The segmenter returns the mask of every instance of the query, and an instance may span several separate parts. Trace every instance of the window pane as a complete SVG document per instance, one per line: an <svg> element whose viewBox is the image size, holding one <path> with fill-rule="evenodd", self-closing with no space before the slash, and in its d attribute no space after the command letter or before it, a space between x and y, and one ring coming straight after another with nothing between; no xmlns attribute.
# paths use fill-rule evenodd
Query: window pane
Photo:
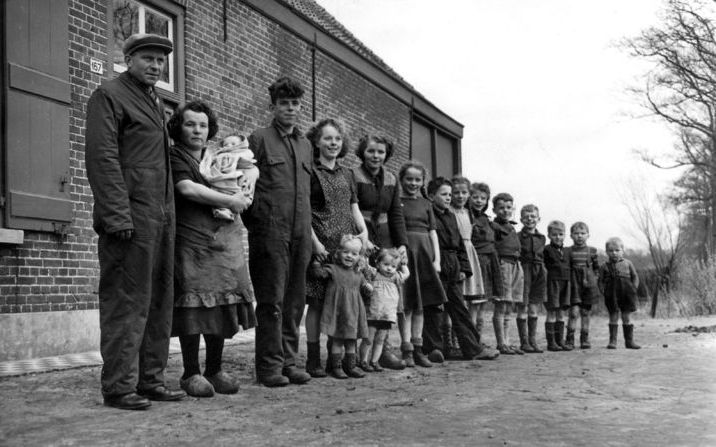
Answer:
<svg viewBox="0 0 716 447"><path fill-rule="evenodd" d="M151 33L161 35L173 40L175 32L173 28L174 22L172 17L150 7L138 0L112 0L113 33L114 37L111 53L114 71L120 73L126 70L122 48L126 39L133 33ZM157 85L160 88L171 91L175 90L173 71L174 55L170 54Z"/></svg>
<svg viewBox="0 0 716 447"><path fill-rule="evenodd" d="M134 2L130 0L113 0L113 18L114 46L112 54L114 64L125 66L122 48L126 39L131 35L139 32L139 6Z"/></svg>
<svg viewBox="0 0 716 447"><path fill-rule="evenodd" d="M170 21L166 18L155 13L147 9L145 15L145 33L155 34L169 37L169 29ZM167 63L162 73L160 80L169 83L169 63Z"/></svg>
<svg viewBox="0 0 716 447"><path fill-rule="evenodd" d="M145 17L145 32L148 33L160 35L167 37L169 37L169 20L166 18L158 15L151 11L147 10Z"/></svg>

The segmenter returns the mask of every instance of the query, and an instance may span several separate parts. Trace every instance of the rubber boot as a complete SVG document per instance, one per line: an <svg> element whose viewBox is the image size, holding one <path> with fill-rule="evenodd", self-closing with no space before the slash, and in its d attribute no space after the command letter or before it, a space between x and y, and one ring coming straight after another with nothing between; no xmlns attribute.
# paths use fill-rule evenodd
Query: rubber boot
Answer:
<svg viewBox="0 0 716 447"><path fill-rule="evenodd" d="M342 367L343 371L348 377L355 378L364 378L366 374L357 367L357 355L354 353L346 353L342 361Z"/></svg>
<svg viewBox="0 0 716 447"><path fill-rule="evenodd" d="M493 318L493 326L496 340L497 348L500 354L507 355L512 355L516 354L504 343L504 336L503 332L504 328L503 321Z"/></svg>
<svg viewBox="0 0 716 447"><path fill-rule="evenodd" d="M567 332L564 345L564 349L570 351L574 349L575 347L574 342L575 344L575 329L574 329L567 327Z"/></svg>
<svg viewBox="0 0 716 447"><path fill-rule="evenodd" d="M536 338L537 323L538 319L535 315L534 317L528 317L528 344L532 347L533 353L542 353L543 351L537 343Z"/></svg>
<svg viewBox="0 0 716 447"><path fill-rule="evenodd" d="M624 334L625 342L625 347L628 349L641 349L641 346L636 344L633 339L634 329L633 324L623 324L622 326Z"/></svg>
<svg viewBox="0 0 716 447"><path fill-rule="evenodd" d="M618 324L611 324L610 322L609 327L609 342L607 346L607 349L617 349Z"/></svg>
<svg viewBox="0 0 716 447"><path fill-rule="evenodd" d="M413 357L414 355L414 347L412 343L408 342L401 343L402 359L406 367L415 367L415 362Z"/></svg>
<svg viewBox="0 0 716 447"><path fill-rule="evenodd" d="M516 320L520 342L520 349L525 353L533 353L535 352L531 345L530 345L528 341L527 326L527 320L518 318Z"/></svg>
<svg viewBox="0 0 716 447"><path fill-rule="evenodd" d="M589 341L589 332L583 329L580 333L580 348L583 349L590 349L591 345Z"/></svg>
<svg viewBox="0 0 716 447"><path fill-rule="evenodd" d="M545 322L545 335L548 343L547 350L553 352L562 351L562 348L556 343L555 338L555 322Z"/></svg>
<svg viewBox="0 0 716 447"><path fill-rule="evenodd" d="M329 358L330 370L329 374L333 377L337 379L346 379L348 378L347 374L343 371L342 364L343 354L331 354Z"/></svg>
<svg viewBox="0 0 716 447"><path fill-rule="evenodd" d="M414 349L412 354L413 356L414 364L418 366L428 368L434 366L423 352L422 347L422 339L418 338L415 338L411 340Z"/></svg>
<svg viewBox="0 0 716 447"><path fill-rule="evenodd" d="M442 351L445 359L462 359L462 353L458 351L451 341L453 341L452 334L452 327L449 325L441 325Z"/></svg>
<svg viewBox="0 0 716 447"><path fill-rule="evenodd" d="M307 350L306 371L311 377L318 378L322 378L327 376L325 369L321 366L320 351L320 342L307 342Z"/></svg>
<svg viewBox="0 0 716 447"><path fill-rule="evenodd" d="M554 329L555 343L564 351L571 351L573 348L568 347L564 342L564 333L565 325L564 321L556 321Z"/></svg>

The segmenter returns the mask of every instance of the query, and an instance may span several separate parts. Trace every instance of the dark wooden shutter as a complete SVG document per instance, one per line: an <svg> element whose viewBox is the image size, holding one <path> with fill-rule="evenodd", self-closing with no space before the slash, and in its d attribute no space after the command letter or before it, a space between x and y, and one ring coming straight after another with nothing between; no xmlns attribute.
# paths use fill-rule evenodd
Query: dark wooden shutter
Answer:
<svg viewBox="0 0 716 447"><path fill-rule="evenodd" d="M72 219L73 206L69 193L69 114L70 98L68 42L68 0L5 0L6 83L6 103L4 112L6 119L6 157L5 170L6 188L5 226L10 228L61 232Z"/></svg>

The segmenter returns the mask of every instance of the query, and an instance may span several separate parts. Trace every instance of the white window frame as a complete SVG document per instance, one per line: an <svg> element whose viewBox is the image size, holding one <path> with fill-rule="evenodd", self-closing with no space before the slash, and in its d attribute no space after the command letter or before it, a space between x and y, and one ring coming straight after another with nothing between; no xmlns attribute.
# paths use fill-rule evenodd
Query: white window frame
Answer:
<svg viewBox="0 0 716 447"><path fill-rule="evenodd" d="M175 22L173 17L162 12L145 4L139 0L131 0L138 5L138 19L139 33L143 33L146 31L145 24L146 12L148 11L154 14L162 17L168 19L168 38L174 42L175 42L174 34ZM175 92L175 72L176 68L174 64L174 51L168 55L167 62L169 81L168 83L160 80L155 85L160 88L171 92ZM113 63L114 72L121 73L127 70L126 66L119 64Z"/></svg>

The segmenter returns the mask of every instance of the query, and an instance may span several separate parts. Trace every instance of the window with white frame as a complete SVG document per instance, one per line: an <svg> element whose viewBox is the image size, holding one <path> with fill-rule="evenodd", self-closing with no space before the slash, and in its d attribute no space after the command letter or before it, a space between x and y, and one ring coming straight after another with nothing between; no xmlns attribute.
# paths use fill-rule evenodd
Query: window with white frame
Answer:
<svg viewBox="0 0 716 447"><path fill-rule="evenodd" d="M175 51L176 49L176 22L174 17L144 2L136 0L112 0L112 25L113 39L112 58L113 68L116 73L124 72L126 68L122 48L126 39L134 33L150 33L164 36L175 42ZM157 83L157 87L172 92L176 92L176 72L177 68L175 63L176 51L168 56L167 63L160 79Z"/></svg>

